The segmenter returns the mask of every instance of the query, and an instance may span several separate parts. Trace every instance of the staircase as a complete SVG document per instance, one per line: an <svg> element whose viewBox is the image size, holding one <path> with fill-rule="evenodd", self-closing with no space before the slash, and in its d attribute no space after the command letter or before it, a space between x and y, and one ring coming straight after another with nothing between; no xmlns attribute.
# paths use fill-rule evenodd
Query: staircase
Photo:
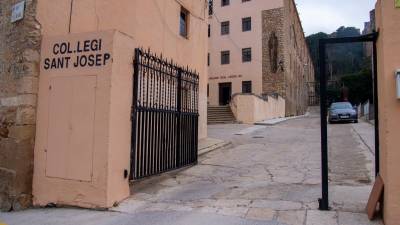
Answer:
<svg viewBox="0 0 400 225"><path fill-rule="evenodd" d="M208 124L218 124L231 123L235 123L236 121L234 116L229 105L225 106L208 106Z"/></svg>

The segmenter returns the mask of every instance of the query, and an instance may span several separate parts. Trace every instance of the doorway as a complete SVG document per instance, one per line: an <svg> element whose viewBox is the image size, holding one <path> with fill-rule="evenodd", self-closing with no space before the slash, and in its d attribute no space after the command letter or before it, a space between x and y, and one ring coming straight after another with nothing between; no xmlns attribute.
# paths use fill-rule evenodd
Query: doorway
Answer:
<svg viewBox="0 0 400 225"><path fill-rule="evenodd" d="M230 103L232 91L232 84L231 82L228 82L224 83L219 83L219 104L223 106L226 105L228 105Z"/></svg>

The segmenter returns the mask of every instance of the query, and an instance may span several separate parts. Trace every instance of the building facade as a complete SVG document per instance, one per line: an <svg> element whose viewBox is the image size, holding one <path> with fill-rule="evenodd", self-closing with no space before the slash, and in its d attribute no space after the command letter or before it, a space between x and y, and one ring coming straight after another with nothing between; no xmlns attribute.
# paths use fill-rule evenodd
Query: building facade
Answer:
<svg viewBox="0 0 400 225"><path fill-rule="evenodd" d="M208 104L213 106L226 104L230 101L231 96L239 93L252 94L260 96L281 96L285 101L285 116L297 115L305 113L307 106L307 94L306 83L314 80L314 70L295 3L291 0L277 0L269 1L257 0L239 1L213 0L212 5L212 11L209 20L209 53L208 57L209 71Z"/></svg>
<svg viewBox="0 0 400 225"><path fill-rule="evenodd" d="M32 204L43 206L51 203L92 208L107 208L129 196L129 163L131 155L131 129L133 62L135 49L141 47L173 61L178 65L187 66L199 74L199 138L206 137L207 65L207 2L195 0L168 1L162 0L122 0L117 2L105 0L22 0L24 8L17 8L18 0L5 0L0 2L0 195L0 207L5 210L25 208Z"/></svg>

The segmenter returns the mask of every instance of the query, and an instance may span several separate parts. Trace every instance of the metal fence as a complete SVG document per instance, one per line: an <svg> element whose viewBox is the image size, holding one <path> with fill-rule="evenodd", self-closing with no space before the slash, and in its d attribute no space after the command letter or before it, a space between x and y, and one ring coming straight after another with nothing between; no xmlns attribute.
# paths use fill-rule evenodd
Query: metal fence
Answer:
<svg viewBox="0 0 400 225"><path fill-rule="evenodd" d="M172 170L197 163L198 139L198 122L199 78L198 74L187 67L185 68L179 66L172 61L167 60L152 53L141 49L136 49L135 51L133 91L132 129L131 172L131 179L138 179Z"/></svg>

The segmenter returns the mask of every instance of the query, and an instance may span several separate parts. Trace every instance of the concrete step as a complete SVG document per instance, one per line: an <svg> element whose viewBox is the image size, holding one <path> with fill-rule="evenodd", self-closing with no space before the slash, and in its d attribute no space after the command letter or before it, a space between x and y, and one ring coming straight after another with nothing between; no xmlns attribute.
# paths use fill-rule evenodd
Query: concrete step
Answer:
<svg viewBox="0 0 400 225"><path fill-rule="evenodd" d="M220 124L235 123L236 121L234 116L230 108L230 106L209 106L208 109L208 124Z"/></svg>

